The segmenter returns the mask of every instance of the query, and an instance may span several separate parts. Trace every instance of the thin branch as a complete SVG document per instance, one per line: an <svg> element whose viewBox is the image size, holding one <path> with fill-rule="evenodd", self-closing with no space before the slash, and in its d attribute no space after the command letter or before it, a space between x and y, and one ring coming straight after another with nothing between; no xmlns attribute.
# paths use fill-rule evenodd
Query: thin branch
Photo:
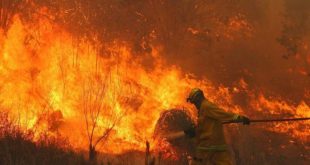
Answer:
<svg viewBox="0 0 310 165"><path fill-rule="evenodd" d="M84 109L83 107L84 111L84 116L86 124L87 133L89 141L91 142L91 137L89 131L89 125L87 115L88 114L87 111L87 102L86 104L87 99L84 99L88 97L86 96L85 98L86 93L85 89L85 85L83 88L83 92L84 98L83 96L84 100L83 103Z"/></svg>

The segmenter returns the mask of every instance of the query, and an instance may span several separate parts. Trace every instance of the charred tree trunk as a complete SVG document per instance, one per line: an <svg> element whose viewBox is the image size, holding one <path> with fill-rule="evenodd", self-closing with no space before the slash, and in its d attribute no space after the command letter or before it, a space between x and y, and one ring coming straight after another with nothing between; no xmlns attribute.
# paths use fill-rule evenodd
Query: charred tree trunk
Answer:
<svg viewBox="0 0 310 165"><path fill-rule="evenodd" d="M149 143L150 142L146 141L146 145L145 158L145 165L148 165L149 158L150 154L149 156L150 152L149 149L150 145L149 147Z"/></svg>
<svg viewBox="0 0 310 165"><path fill-rule="evenodd" d="M96 153L97 155L95 148L91 143L89 146L89 161L91 165L95 165L96 163L96 155L97 157Z"/></svg>
<svg viewBox="0 0 310 165"><path fill-rule="evenodd" d="M146 149L145 154L146 152L145 159L145 165L155 165L155 157L152 156L150 152L150 145L148 141L146 141Z"/></svg>

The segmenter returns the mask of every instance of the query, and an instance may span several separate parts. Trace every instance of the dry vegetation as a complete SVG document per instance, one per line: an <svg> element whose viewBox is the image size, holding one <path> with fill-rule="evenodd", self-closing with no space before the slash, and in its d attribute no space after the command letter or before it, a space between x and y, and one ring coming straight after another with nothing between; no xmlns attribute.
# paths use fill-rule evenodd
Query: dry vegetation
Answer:
<svg viewBox="0 0 310 165"><path fill-rule="evenodd" d="M21 130L19 126L12 123L6 113L1 113L0 116L0 165L35 165L39 164L52 165L86 165L87 163L82 154L74 152L70 147L69 143L65 139L61 137L53 137L44 135L40 135L39 139L34 142L34 132L31 130L27 131Z"/></svg>

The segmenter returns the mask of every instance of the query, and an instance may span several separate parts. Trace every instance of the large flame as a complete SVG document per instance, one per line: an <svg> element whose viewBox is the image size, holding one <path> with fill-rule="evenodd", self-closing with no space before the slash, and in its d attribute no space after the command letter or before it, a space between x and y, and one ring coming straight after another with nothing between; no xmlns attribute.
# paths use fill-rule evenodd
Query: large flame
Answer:
<svg viewBox="0 0 310 165"><path fill-rule="evenodd" d="M33 129L38 134L47 132L51 136L58 134L68 138L73 147L86 149L88 145L87 130L85 119L91 120L91 116L96 110L100 110L97 120L97 126L94 133L95 138L99 137L104 131L115 124L108 138L100 144L99 150L104 152L119 153L129 150L144 150L145 140L152 140L155 124L162 111L173 108L187 109L194 118L196 110L184 101L189 90L194 87L201 87L206 93L207 97L225 109L239 113L245 113L251 117L251 115L261 113L263 118L269 115L273 117L303 117L310 116L309 105L302 101L298 106L276 99L268 99L262 94L258 94L248 89L246 82L241 79L240 83L232 89L224 86L216 87L206 79L198 80L190 74L185 73L176 66L168 66L165 62L159 47L153 47L151 54L134 54L126 44L120 41L112 43L96 43L83 39L77 39L57 25L42 17L35 24L23 23L19 17L15 16L7 33L2 32L0 36L0 109L9 113L11 119L15 121L24 129ZM302 125L295 123L275 124L276 127L266 127L266 129L277 132L292 132L292 137L307 141L309 122ZM233 102L233 95L244 91L251 97L250 106L257 113L249 112ZM145 57L151 58L152 64L144 65ZM98 51L100 47L104 47L105 51Z"/></svg>
<svg viewBox="0 0 310 165"><path fill-rule="evenodd" d="M12 118L19 121L24 129L35 129L39 133L49 130L51 134L57 132L69 138L71 143L78 147L84 147L88 144L85 125L85 111L96 111L96 107L100 109L100 113L97 124L100 129L96 129L95 136L100 136L111 124L117 120L111 136L106 143L110 147L104 147L105 151L116 153L130 149L143 149L145 140L152 138L153 129L161 111L174 107L180 107L185 100L186 90L190 89L190 84L199 84L199 82L186 78L176 66L166 67L156 50L151 55L155 62L153 69L147 69L142 66L141 59L131 53L126 44L118 42L103 46L107 47L109 54L101 54L97 52L95 46L84 40L75 41L70 35L58 27L43 19L35 26L22 23L17 15L6 35L1 35L1 66L0 71L1 77L1 109L9 111Z"/></svg>

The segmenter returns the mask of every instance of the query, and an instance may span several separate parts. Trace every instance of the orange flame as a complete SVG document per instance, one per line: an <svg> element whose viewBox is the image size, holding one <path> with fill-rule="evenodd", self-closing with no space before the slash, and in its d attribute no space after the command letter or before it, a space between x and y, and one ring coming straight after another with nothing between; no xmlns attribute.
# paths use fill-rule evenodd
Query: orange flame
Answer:
<svg viewBox="0 0 310 165"><path fill-rule="evenodd" d="M77 40L60 27L41 17L35 25L22 22L19 17L15 16L12 24L7 33L1 32L0 39L0 85L0 111L8 111L12 120L16 121L25 129L35 129L38 135L46 131L51 135L59 133L68 138L71 144L77 148L86 149L88 145L87 132L85 118L92 119L92 117L85 117L86 113L91 115L96 109L100 111L96 124L98 129L94 130L94 138L98 137L108 128L115 123L110 135L100 147L101 152L120 153L129 150L144 150L145 141L152 139L156 122L162 111L173 108L188 109L193 116L196 114L192 107L184 102L189 90L194 87L200 87L205 91L208 98L217 103L222 107L238 113L244 112L240 106L234 104L233 94L240 91L235 87L232 93L230 88L222 86L216 87L206 79L197 81L192 75L183 73L181 69L175 66L167 66L161 55L160 48L154 47L151 56L153 60L153 67L145 67L142 62L143 56L134 55L126 44L118 41L112 43L99 43L106 48L107 53L97 52L97 47L86 40ZM297 117L309 116L309 106L304 101L296 107L282 101L268 99L261 95L257 99L253 98L250 104L257 110L270 109L269 113L276 114L290 113ZM296 124L292 125L287 124L279 128L266 128L278 132L292 132L294 137L304 139L309 134L303 129L309 129L309 123L303 128ZM247 86L246 82L242 79L240 90L246 90Z"/></svg>

